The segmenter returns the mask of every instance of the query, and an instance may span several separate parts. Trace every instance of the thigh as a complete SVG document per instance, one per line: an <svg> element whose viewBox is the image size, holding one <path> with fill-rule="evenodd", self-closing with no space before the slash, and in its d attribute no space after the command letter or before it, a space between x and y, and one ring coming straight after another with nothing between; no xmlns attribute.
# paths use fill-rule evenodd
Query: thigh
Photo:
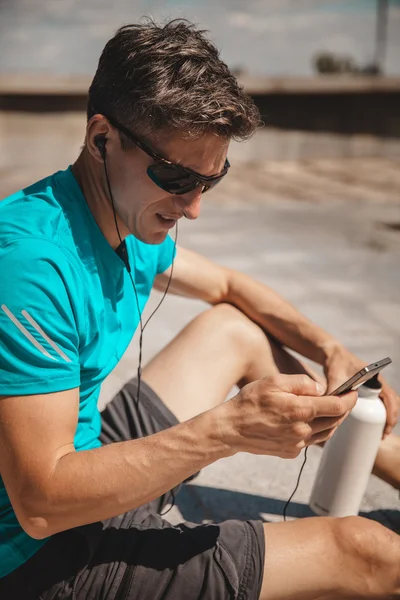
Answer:
<svg viewBox="0 0 400 600"><path fill-rule="evenodd" d="M42 600L128 600L259 600L262 582L265 548L263 526L260 521L243 521L233 520L218 524L206 524L200 525L188 522L173 525L152 512L147 505L136 510L105 521L84 526L56 535L29 561L9 576L0 581L0 597L5 599Z"/></svg>
<svg viewBox="0 0 400 600"><path fill-rule="evenodd" d="M104 444L131 440L151 435L178 424L178 420L147 383L142 381L139 390L138 381L135 377L125 385L107 405L101 414L102 422L100 441ZM148 504L148 508L154 512L162 512L166 505L170 503L174 504L176 495L179 491L181 486L179 485ZM197 474L188 479L193 479Z"/></svg>
<svg viewBox="0 0 400 600"><path fill-rule="evenodd" d="M254 379L278 372L273 360L266 336L262 333L261 329L236 308L226 304L220 304L202 313L190 323L158 354L143 368L143 378L159 395L180 421L184 421L223 402L235 384L246 376L254 363L254 355L258 355L262 370L254 374Z"/></svg>
<svg viewBox="0 0 400 600"><path fill-rule="evenodd" d="M37 553L32 556L29 560L7 576L0 579L0 598L6 600L52 600L57 599L62 600L73 597L74 587L81 571L86 568L90 553L85 541L75 528L52 536Z"/></svg>
<svg viewBox="0 0 400 600"><path fill-rule="evenodd" d="M262 523L255 521L230 521L220 524L198 525L186 522L174 526L157 515L134 511L111 520L103 528L100 538L96 537L93 553L87 567L80 575L74 587L76 600L96 600L102 598L109 600L174 600L181 598L187 600L225 600L229 599L258 600L262 582L264 558L264 539ZM90 542L91 525L85 530Z"/></svg>
<svg viewBox="0 0 400 600"><path fill-rule="evenodd" d="M173 426L179 423L178 419L168 408L156 393L146 382L142 381L139 389L137 377L127 383L106 406L101 415L102 423L100 439L103 444L130 440L148 436Z"/></svg>

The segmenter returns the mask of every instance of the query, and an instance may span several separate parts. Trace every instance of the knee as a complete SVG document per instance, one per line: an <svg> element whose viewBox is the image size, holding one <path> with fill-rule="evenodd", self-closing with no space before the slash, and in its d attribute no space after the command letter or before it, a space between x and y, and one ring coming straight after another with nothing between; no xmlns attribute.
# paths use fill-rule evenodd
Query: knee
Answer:
<svg viewBox="0 0 400 600"><path fill-rule="evenodd" d="M340 563L346 566L351 571L350 578L361 587L361 592L367 595L395 594L400 592L400 538L393 532L376 522L362 517L347 517L340 519L335 519L331 521L334 541Z"/></svg>
<svg viewBox="0 0 400 600"><path fill-rule="evenodd" d="M268 341L267 336L261 328L238 309L230 304L222 303L212 307L211 312L219 327L222 327L229 340L241 349L246 351L257 350L262 346L266 345Z"/></svg>

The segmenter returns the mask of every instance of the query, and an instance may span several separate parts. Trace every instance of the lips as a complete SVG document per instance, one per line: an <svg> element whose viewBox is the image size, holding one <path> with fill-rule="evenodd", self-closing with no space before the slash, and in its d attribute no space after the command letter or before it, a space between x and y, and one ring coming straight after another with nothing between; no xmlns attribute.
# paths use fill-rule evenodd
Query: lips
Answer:
<svg viewBox="0 0 400 600"><path fill-rule="evenodd" d="M158 213L156 214L165 220L170 221L168 220L173 220L175 221L181 218L182 215L173 215L162 213Z"/></svg>
<svg viewBox="0 0 400 600"><path fill-rule="evenodd" d="M160 223L165 227L170 228L174 227L177 221L180 217L179 216L175 216L173 217L169 215L162 215L158 213L156 215Z"/></svg>

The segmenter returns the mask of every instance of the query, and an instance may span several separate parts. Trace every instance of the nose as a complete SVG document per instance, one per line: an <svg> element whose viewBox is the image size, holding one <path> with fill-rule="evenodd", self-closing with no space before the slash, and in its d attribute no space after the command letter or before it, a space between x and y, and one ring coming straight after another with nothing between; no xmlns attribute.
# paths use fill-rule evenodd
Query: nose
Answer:
<svg viewBox="0 0 400 600"><path fill-rule="evenodd" d="M198 218L200 214L202 190L202 187L199 186L192 191L186 194L179 196L175 196L178 200L180 208L184 213L187 219L194 220Z"/></svg>

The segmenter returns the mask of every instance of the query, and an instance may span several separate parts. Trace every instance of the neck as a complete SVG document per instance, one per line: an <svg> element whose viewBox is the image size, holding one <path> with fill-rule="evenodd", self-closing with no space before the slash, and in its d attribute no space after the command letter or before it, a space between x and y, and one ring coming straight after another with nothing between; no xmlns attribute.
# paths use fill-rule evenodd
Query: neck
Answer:
<svg viewBox="0 0 400 600"><path fill-rule="evenodd" d="M109 244L115 249L120 245L120 240L115 225L114 214L106 180L104 167L103 163L99 163L93 159L85 147L76 161L72 166L72 172L77 180L89 208L96 222ZM122 240L129 235L129 231L121 220L117 215L118 226Z"/></svg>

